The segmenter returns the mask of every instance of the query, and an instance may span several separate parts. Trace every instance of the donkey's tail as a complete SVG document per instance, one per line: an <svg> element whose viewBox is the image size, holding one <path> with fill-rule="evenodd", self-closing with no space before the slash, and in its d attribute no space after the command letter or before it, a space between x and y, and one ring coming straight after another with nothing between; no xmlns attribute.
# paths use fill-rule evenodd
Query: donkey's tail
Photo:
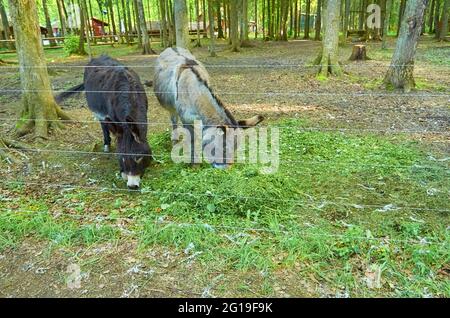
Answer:
<svg viewBox="0 0 450 318"><path fill-rule="evenodd" d="M56 102L59 103L68 98L85 90L84 83L77 85L61 93L55 97Z"/></svg>
<svg viewBox="0 0 450 318"><path fill-rule="evenodd" d="M264 117L260 115L257 115L250 118L238 121L238 125L242 128L248 128L254 126L258 124L264 120Z"/></svg>

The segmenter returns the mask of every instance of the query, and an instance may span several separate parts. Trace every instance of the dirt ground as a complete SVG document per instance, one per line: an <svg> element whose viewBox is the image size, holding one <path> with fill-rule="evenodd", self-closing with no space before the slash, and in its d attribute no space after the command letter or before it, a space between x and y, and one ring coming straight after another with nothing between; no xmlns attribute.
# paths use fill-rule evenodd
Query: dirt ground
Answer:
<svg viewBox="0 0 450 318"><path fill-rule="evenodd" d="M450 51L448 43L435 43L432 39L424 38L419 47L415 75L420 89L406 94L382 89L381 83L390 61L394 43L387 52L380 51L380 43L368 43L368 55L373 59L363 62L348 62L352 44L348 43L339 51L346 74L341 78L321 81L315 77L315 67L310 64L319 50L320 43L312 41L266 42L255 42L252 48L243 48L241 53L230 53L225 43L218 43L218 58L208 57L207 47L193 49L193 53L207 66L216 93L239 119L259 113L266 117L265 125L270 125L282 118L300 118L308 120L310 130L351 130L384 134L406 134L427 148L447 156L450 149L449 128L450 108L449 99L450 75L448 62ZM263 272L221 272L203 271L204 264L191 263L183 253L175 250L156 248L141 253L133 240L125 242L107 242L91 248L62 248L27 236L20 245L0 252L0 297L173 297L258 296L268 294ZM94 149L100 143L101 131L85 104L84 96L64 102L63 107L75 121L91 121L70 124L43 144L28 135L20 140L30 144L66 149ZM302 296L345 297L345 292L330 291L313 277L306 281L295 274L303 270L299 264L288 268L279 268L273 274L270 294L276 297ZM55 91L66 89L81 82L85 59L68 60L48 64ZM143 56L136 53L118 57L120 61L137 71L143 81L152 79L154 56ZM158 102L149 88L149 110L150 132L167 130L169 126L168 114L158 106ZM0 94L0 115L2 119L20 117L19 93L4 93ZM20 81L16 70L10 69L0 74L2 90L20 90ZM44 175L48 183L61 179L68 184L76 184L81 179L71 171L60 171L54 175ZM1 174L8 175L14 174L26 178L29 173L26 166L2 168ZM15 121L0 120L0 133L12 136ZM81 282L81 287L69 288L67 282L69 276ZM82 272L72 274L71 264L82 264ZM26 188L30 195L39 195L38 186ZM2 189L1 195L8 197L8 189Z"/></svg>

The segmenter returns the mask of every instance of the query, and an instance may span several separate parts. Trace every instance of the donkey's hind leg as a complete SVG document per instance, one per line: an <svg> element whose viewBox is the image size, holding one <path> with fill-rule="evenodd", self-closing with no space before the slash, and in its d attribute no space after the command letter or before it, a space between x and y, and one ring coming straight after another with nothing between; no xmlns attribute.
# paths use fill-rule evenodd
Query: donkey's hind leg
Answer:
<svg viewBox="0 0 450 318"><path fill-rule="evenodd" d="M108 124L104 122L101 122L102 132L103 130L104 144L103 151L106 153L110 151L111 140L110 133L108 126Z"/></svg>

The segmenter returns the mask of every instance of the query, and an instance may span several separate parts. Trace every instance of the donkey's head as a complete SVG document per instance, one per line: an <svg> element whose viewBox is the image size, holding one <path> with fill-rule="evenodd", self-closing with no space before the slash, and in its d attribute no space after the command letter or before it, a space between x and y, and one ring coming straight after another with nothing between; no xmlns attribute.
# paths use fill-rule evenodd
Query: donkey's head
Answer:
<svg viewBox="0 0 450 318"><path fill-rule="evenodd" d="M139 127L146 124L137 123L133 117L127 115L126 122L115 126L117 138L117 150L119 159L120 171L122 177L127 183L128 188L134 190L138 189L140 185L140 181L144 174L145 170L149 165L152 159L152 155L150 147L147 141L146 134L147 130L145 126Z"/></svg>

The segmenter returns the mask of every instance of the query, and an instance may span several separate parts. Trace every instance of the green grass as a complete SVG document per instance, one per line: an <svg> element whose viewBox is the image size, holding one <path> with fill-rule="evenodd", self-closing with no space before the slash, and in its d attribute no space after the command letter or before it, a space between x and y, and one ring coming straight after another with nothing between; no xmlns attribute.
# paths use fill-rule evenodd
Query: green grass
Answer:
<svg viewBox="0 0 450 318"><path fill-rule="evenodd" d="M198 168L172 163L169 158L170 142L168 133L155 134L149 137L154 153L163 156L162 162L152 167L145 177L140 194L112 191L102 192L79 188L62 193L52 192L31 200L24 196L21 188L9 187L18 195L13 199L0 197L0 203L8 210L22 209L42 212L19 214L12 212L0 214L0 249L15 246L23 237L35 237L63 246L93 245L100 242L132 239L138 241L141 252L153 246L175 249L195 258L205 269L272 272L282 268L291 269L300 264L303 269L295 276L307 279L311 275L324 282L333 290L347 289L353 295L368 296L372 295L421 296L425 290L432 295L450 296L448 280L439 276L439 270L450 262L449 203L448 164L430 159L429 154L404 136L386 136L304 130L309 124L295 119L276 123L281 126L280 168L274 175L262 174L258 165L236 165L225 171L213 169L205 164ZM124 186L111 172L116 168L116 160L103 158L94 162L91 178L101 180L100 187ZM383 286L379 289L369 289L364 282L365 271L371 266L381 267ZM118 228L121 218L129 218L126 234ZM58 211L75 214L76 216L58 215ZM91 158L86 156L78 160L89 162ZM266 293L271 293L266 281ZM55 157L48 160L63 160Z"/></svg>

